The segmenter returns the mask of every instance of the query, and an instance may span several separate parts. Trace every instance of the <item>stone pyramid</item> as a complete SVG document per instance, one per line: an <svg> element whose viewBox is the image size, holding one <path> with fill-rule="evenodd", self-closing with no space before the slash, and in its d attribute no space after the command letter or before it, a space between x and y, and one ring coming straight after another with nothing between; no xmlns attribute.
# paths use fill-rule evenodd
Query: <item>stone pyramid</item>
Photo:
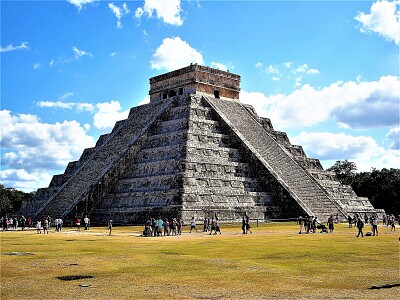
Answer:
<svg viewBox="0 0 400 300"><path fill-rule="evenodd" d="M80 159L69 163L64 174L54 176L48 188L38 189L33 201L22 203L21 214L35 218L46 216L69 218L88 214L93 223L106 223L110 218L120 224L137 224L143 222L149 217L181 218L187 222L193 215L198 219L215 216L224 221L239 220L245 213L251 218L260 220L292 218L301 215L313 215L324 221L332 214L344 218L355 213L371 213L376 211L367 198L358 198L350 187L340 184L333 173L324 171L319 160L307 157L301 146L292 145L284 132L275 131L269 119L259 117L251 106L239 102L240 76L232 73L194 64L150 79L150 103L131 108L128 118L116 123L111 133L100 136L95 146L84 150Z"/></svg>

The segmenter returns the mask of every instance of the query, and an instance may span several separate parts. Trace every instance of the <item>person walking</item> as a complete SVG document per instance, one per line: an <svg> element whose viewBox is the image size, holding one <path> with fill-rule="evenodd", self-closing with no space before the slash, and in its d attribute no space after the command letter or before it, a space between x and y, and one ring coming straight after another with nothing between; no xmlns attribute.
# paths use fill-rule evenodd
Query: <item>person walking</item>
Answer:
<svg viewBox="0 0 400 300"><path fill-rule="evenodd" d="M112 226L113 228L112 223L113 221L110 219L108 223L109 236L111 236L112 232Z"/></svg>
<svg viewBox="0 0 400 300"><path fill-rule="evenodd" d="M242 218L242 233L245 234L246 234L246 219L244 215Z"/></svg>
<svg viewBox="0 0 400 300"><path fill-rule="evenodd" d="M197 233L196 222L196 221L195 217L192 217L190 226L190 230L189 233L191 233L193 229L196 230Z"/></svg>
<svg viewBox="0 0 400 300"><path fill-rule="evenodd" d="M246 235L249 230L250 234L252 234L252 232L250 228L251 228L250 221L250 219L247 215L246 220L246 225L245 223L246 229Z"/></svg>
<svg viewBox="0 0 400 300"><path fill-rule="evenodd" d="M362 228L363 230L364 225L363 221L360 219L362 218L358 219L357 223L356 227L357 225L358 231L358 235L355 237L359 237L360 233L363 238L363 233Z"/></svg>

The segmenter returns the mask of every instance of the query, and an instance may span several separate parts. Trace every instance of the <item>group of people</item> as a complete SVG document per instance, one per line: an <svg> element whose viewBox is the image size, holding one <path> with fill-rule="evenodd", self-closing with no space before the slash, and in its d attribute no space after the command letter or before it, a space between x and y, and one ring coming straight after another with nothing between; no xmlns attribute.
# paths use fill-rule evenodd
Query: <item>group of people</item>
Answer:
<svg viewBox="0 0 400 300"><path fill-rule="evenodd" d="M31 221L30 217L28 221L24 216L22 216L19 218L15 217L17 216L11 217L9 217L6 215L1 218L2 229L3 231L12 230L17 230L18 225L23 230L24 230L26 226L31 227L32 225L32 219Z"/></svg>
<svg viewBox="0 0 400 300"><path fill-rule="evenodd" d="M184 225L182 219L176 218L163 218L160 217L156 218L149 218L145 223L144 229L141 236L174 236L182 234L182 229ZM217 217L212 219L208 218L204 218L204 228L203 232L209 232L210 236L214 231L214 234L221 233L220 225ZM197 222L195 217L192 217L190 221L190 229L189 233L193 233L191 232L194 231L198 232L197 227Z"/></svg>
<svg viewBox="0 0 400 300"><path fill-rule="evenodd" d="M316 216L307 216L303 218L302 216L299 216L297 220L298 224L300 227L299 234L306 233L315 233L317 229L320 229L322 234L328 232L326 226L320 222ZM334 219L332 215L328 218L328 224L330 232L333 232L334 228Z"/></svg>

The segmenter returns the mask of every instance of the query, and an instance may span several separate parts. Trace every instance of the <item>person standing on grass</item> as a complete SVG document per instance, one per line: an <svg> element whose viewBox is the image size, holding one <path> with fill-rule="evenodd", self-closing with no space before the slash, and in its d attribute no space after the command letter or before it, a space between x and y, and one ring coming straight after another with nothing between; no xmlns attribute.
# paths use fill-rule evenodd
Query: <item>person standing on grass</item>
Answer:
<svg viewBox="0 0 400 300"><path fill-rule="evenodd" d="M168 230L169 226L168 220L166 219L164 219L163 224L164 232L164 236L168 236L169 234Z"/></svg>
<svg viewBox="0 0 400 300"><path fill-rule="evenodd" d="M37 234L41 234L41 221L38 220L36 224Z"/></svg>
<svg viewBox="0 0 400 300"><path fill-rule="evenodd" d="M252 234L252 232L250 228L251 228L250 221L250 219L248 215L246 218L246 225L245 223L246 229L246 235L249 230L250 234Z"/></svg>
<svg viewBox="0 0 400 300"><path fill-rule="evenodd" d="M298 221L298 223L300 227L299 234L302 234L302 230L304 225L304 221L302 217L303 216L299 216Z"/></svg>
<svg viewBox="0 0 400 300"><path fill-rule="evenodd" d="M349 215L347 219L348 219L348 224L349 224L348 228L352 228L352 217Z"/></svg>
<svg viewBox="0 0 400 300"><path fill-rule="evenodd" d="M391 232L392 230L395 231L395 217L393 213L390 217L391 219Z"/></svg>
<svg viewBox="0 0 400 300"><path fill-rule="evenodd" d="M190 226L190 230L189 233L193 232L192 231L192 230L196 230L197 233L196 222L196 221L195 217L192 217Z"/></svg>
<svg viewBox="0 0 400 300"><path fill-rule="evenodd" d="M48 232L49 222L47 218L46 217L43 221L43 233L45 234L47 233L48 235Z"/></svg>
<svg viewBox="0 0 400 300"><path fill-rule="evenodd" d="M372 218L371 222L372 226L373 236L375 236L375 233L377 237L378 235L378 222L377 218L373 217L375 218Z"/></svg>
<svg viewBox="0 0 400 300"><path fill-rule="evenodd" d="M80 231L80 225L81 219L79 218L78 217L76 221L77 231Z"/></svg>
<svg viewBox="0 0 400 300"><path fill-rule="evenodd" d="M363 232L362 230L364 226L363 220L362 222L361 218L357 221L358 235L355 237L359 237L360 233L363 238Z"/></svg>
<svg viewBox="0 0 400 300"><path fill-rule="evenodd" d="M331 217L329 217L327 222L328 228L330 233L333 233L334 229L334 220L332 215L329 216Z"/></svg>
<svg viewBox="0 0 400 300"><path fill-rule="evenodd" d="M89 219L87 215L84 217L84 227L85 225L84 230L89 230Z"/></svg>
<svg viewBox="0 0 400 300"><path fill-rule="evenodd" d="M110 219L108 223L109 236L111 236L112 232L112 226L113 228L112 223L113 221Z"/></svg>
<svg viewBox="0 0 400 300"><path fill-rule="evenodd" d="M159 216L156 222L157 222L157 236L162 236L163 225L163 221L161 217Z"/></svg>
<svg viewBox="0 0 400 300"><path fill-rule="evenodd" d="M242 218L242 233L245 234L246 234L246 220L244 215Z"/></svg>

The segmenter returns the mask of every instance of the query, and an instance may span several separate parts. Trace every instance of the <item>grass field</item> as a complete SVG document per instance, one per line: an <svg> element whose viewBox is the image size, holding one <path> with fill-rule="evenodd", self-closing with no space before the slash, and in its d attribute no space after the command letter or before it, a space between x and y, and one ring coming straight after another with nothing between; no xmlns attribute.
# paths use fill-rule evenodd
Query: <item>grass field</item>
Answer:
<svg viewBox="0 0 400 300"><path fill-rule="evenodd" d="M102 227L92 228L88 231L64 228L62 233L37 234L35 230L1 232L1 299L296 299L399 299L399 231L391 232L389 227L379 226L379 237L355 238L357 230L338 223L333 234L298 234L298 226L293 223L267 223L253 228L253 234L243 235L239 224L222 225L222 235L208 235L202 232L189 234L186 227L182 236L158 237L139 237L142 227L114 227L112 236L108 236L107 229ZM58 279L65 276L90 277L67 281ZM391 289L384 285L398 285Z"/></svg>

